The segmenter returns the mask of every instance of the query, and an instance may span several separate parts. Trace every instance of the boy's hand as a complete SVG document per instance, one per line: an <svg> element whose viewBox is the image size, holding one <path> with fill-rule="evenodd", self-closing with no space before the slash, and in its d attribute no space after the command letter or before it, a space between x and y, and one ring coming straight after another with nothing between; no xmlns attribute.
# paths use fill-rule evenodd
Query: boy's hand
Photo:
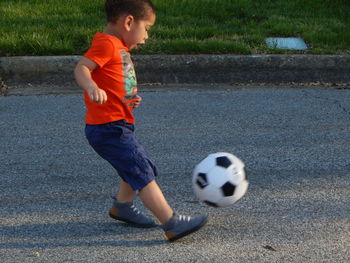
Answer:
<svg viewBox="0 0 350 263"><path fill-rule="evenodd" d="M92 88L88 89L87 88L87 92L90 99L90 101L94 102L98 104L102 104L106 102L108 98L107 99L107 95L105 91L99 88L95 87Z"/></svg>
<svg viewBox="0 0 350 263"><path fill-rule="evenodd" d="M133 102L132 104L133 108L138 108L142 100L142 99L139 95L135 95L135 99L134 97Z"/></svg>

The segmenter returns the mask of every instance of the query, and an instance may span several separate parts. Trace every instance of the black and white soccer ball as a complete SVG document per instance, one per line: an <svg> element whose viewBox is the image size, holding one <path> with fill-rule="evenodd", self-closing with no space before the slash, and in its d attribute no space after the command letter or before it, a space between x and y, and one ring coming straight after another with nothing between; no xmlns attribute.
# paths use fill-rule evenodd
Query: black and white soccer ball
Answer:
<svg viewBox="0 0 350 263"><path fill-rule="evenodd" d="M193 173L193 180L192 180L194 192L198 199L211 206L218 207L226 207L232 205L242 197L247 191L249 182L248 182L245 170L245 165L239 158L232 154L224 152L221 152L215 153L209 155L196 166Z"/></svg>

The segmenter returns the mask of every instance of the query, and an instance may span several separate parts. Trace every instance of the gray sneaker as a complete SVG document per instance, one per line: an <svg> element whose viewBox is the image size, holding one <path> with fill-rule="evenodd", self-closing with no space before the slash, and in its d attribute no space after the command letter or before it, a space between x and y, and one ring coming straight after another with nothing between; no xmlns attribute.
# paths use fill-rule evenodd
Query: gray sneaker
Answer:
<svg viewBox="0 0 350 263"><path fill-rule="evenodd" d="M204 226L206 224L207 220L207 216L205 215L192 218L189 216L185 216L174 214L174 216L166 223L160 226L165 232L165 234L169 241L172 242L177 240L198 230Z"/></svg>
<svg viewBox="0 0 350 263"><path fill-rule="evenodd" d="M134 206L132 202L120 202L114 201L112 208L110 208L109 212L109 216L114 219L125 222L132 225L136 227L145 228L149 228L157 226L157 224L151 219L145 216Z"/></svg>

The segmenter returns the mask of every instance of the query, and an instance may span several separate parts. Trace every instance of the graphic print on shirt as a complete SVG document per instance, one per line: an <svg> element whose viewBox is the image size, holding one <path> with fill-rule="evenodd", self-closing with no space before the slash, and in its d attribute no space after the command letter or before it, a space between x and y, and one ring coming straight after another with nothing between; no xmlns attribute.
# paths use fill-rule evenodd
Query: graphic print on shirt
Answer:
<svg viewBox="0 0 350 263"><path fill-rule="evenodd" d="M126 92L123 102L130 106L133 104L133 99L135 99L137 92L137 84L136 75L133 64L131 60L130 56L125 50L121 50L120 53L122 58L123 68L124 84L124 88Z"/></svg>

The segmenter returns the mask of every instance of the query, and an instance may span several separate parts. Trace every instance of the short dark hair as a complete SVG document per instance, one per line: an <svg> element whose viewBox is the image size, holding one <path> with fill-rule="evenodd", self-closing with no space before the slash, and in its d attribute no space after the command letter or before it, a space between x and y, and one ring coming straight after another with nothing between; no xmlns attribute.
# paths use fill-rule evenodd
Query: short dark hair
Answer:
<svg viewBox="0 0 350 263"><path fill-rule="evenodd" d="M151 0L106 0L105 5L105 9L107 16L107 21L110 22L115 22L115 21L120 15L127 14L131 14L137 20L147 19L151 12L155 14L156 10L155 6L154 5Z"/></svg>

